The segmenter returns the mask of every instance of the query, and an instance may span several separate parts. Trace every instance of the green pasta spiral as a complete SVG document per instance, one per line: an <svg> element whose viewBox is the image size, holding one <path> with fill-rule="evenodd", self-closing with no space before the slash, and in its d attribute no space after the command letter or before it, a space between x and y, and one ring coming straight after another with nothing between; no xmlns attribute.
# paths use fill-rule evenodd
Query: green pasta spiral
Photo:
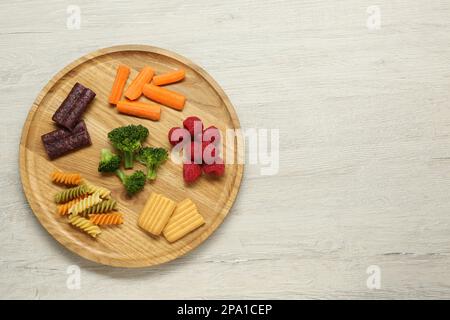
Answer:
<svg viewBox="0 0 450 320"><path fill-rule="evenodd" d="M116 209L117 207L117 201L113 199L109 199L107 200L103 200L99 203L95 205L84 210L82 214L84 215L98 213L104 213L112 211Z"/></svg>
<svg viewBox="0 0 450 320"><path fill-rule="evenodd" d="M86 186L85 185L81 185L76 187L71 188L58 192L55 196L55 202L58 203L64 203L79 197L87 193L88 191Z"/></svg>

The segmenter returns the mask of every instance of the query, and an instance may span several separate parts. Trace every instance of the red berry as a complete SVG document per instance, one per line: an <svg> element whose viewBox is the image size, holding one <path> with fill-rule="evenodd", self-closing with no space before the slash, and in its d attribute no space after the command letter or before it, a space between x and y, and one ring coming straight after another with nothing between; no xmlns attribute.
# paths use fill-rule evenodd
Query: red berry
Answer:
<svg viewBox="0 0 450 320"><path fill-rule="evenodd" d="M183 128L178 127L174 127L172 128L171 128L168 134L168 137L170 144L174 146L178 144L179 142L184 141L188 141L189 137L189 134L187 130Z"/></svg>
<svg viewBox="0 0 450 320"><path fill-rule="evenodd" d="M212 164L205 164L202 166L205 173L206 174L217 177L224 176L225 166L222 160L217 162Z"/></svg>
<svg viewBox="0 0 450 320"><path fill-rule="evenodd" d="M192 183L194 182L201 176L202 172L201 166L198 164L189 164L185 163L184 165L183 163L183 178L186 183Z"/></svg>
<svg viewBox="0 0 450 320"><path fill-rule="evenodd" d="M191 117L187 117L183 122L183 124L184 128L188 130L191 136L191 139L194 139L195 135L203 132L203 124L200 118L199 118L195 116L189 116Z"/></svg>
<svg viewBox="0 0 450 320"><path fill-rule="evenodd" d="M192 141L187 147L185 151L186 151L186 158L195 163L200 164L202 163L202 144L198 143L200 142Z"/></svg>
<svg viewBox="0 0 450 320"><path fill-rule="evenodd" d="M220 141L220 131L217 127L213 126L210 126L203 131L203 140L205 141L214 143L216 146Z"/></svg>
<svg viewBox="0 0 450 320"><path fill-rule="evenodd" d="M203 163L207 164L211 164L215 162L217 153L216 146L212 143L207 141L203 141L202 143L202 147Z"/></svg>
<svg viewBox="0 0 450 320"><path fill-rule="evenodd" d="M201 143L203 139L203 132L198 132L196 133L195 133L193 137L193 141L197 141L197 142Z"/></svg>

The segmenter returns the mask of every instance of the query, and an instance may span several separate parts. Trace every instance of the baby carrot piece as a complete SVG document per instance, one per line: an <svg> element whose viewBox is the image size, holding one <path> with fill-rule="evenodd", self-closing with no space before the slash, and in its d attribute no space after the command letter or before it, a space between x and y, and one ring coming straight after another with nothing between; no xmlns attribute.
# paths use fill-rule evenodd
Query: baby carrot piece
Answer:
<svg viewBox="0 0 450 320"><path fill-rule="evenodd" d="M121 113L157 121L160 119L160 106L155 104L151 104L140 102L135 102L122 100L116 104L117 110Z"/></svg>
<svg viewBox="0 0 450 320"><path fill-rule="evenodd" d="M110 104L116 104L120 99L122 95L124 87L126 83L130 73L130 68L127 66L122 64L118 66L116 76L111 91L111 93L108 100Z"/></svg>
<svg viewBox="0 0 450 320"><path fill-rule="evenodd" d="M164 85L180 81L180 80L184 79L185 75L185 71L184 69L180 69L178 70L160 75L154 76L152 83L157 86Z"/></svg>
<svg viewBox="0 0 450 320"><path fill-rule="evenodd" d="M125 92L125 97L131 100L135 100L141 96L143 87L146 83L148 83L152 80L154 73L153 69L149 67L144 67L132 82L129 86Z"/></svg>
<svg viewBox="0 0 450 320"><path fill-rule="evenodd" d="M180 111L184 108L186 98L182 95L173 91L151 84L145 84L142 93L148 98L162 104Z"/></svg>

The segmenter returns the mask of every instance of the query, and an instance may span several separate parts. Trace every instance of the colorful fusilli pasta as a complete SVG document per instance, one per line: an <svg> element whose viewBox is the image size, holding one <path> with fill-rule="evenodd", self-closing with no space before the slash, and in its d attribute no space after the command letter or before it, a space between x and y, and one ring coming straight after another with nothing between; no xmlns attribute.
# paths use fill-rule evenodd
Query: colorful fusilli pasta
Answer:
<svg viewBox="0 0 450 320"><path fill-rule="evenodd" d="M69 173L65 172L55 171L51 174L51 180L56 183L62 184L70 186L79 185L81 182L81 175L77 173Z"/></svg>
<svg viewBox="0 0 450 320"><path fill-rule="evenodd" d="M61 215L65 215L69 213L69 210L74 204L87 197L87 194L81 196L66 203L65 203L58 205L58 213Z"/></svg>
<svg viewBox="0 0 450 320"><path fill-rule="evenodd" d="M84 215L88 214L101 213L109 212L117 209L117 201L113 199L109 199L107 200L103 200L99 203L91 207L86 209L82 214Z"/></svg>
<svg viewBox="0 0 450 320"><path fill-rule="evenodd" d="M84 181L83 183L87 186L88 193L92 194L95 193L99 193L100 197L104 199L106 199L110 197L111 192L109 189L99 186L93 184L85 180Z"/></svg>
<svg viewBox="0 0 450 320"><path fill-rule="evenodd" d="M87 187L83 184L76 187L71 188L58 192L55 196L55 202L58 203L64 203L79 197L87 193Z"/></svg>
<svg viewBox="0 0 450 320"><path fill-rule="evenodd" d="M69 215L69 223L76 227L77 227L91 236L95 238L101 233L101 231L99 227L87 219L80 216Z"/></svg>
<svg viewBox="0 0 450 320"><path fill-rule="evenodd" d="M113 225L122 224L123 222L123 215L120 213L105 213L103 214L93 214L89 215L89 220L93 223L97 225Z"/></svg>
<svg viewBox="0 0 450 320"><path fill-rule="evenodd" d="M72 215L77 215L87 209L101 202L101 199L99 193L95 193L77 202L70 207L69 212Z"/></svg>

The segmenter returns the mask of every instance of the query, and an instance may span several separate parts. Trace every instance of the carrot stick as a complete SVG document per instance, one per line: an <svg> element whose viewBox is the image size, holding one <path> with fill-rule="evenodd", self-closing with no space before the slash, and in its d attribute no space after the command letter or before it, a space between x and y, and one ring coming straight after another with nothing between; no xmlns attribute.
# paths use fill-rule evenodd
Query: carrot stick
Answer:
<svg viewBox="0 0 450 320"><path fill-rule="evenodd" d="M122 113L143 118L145 118L157 121L160 119L160 106L155 104L151 104L140 102L135 102L123 100L116 103L117 110Z"/></svg>
<svg viewBox="0 0 450 320"><path fill-rule="evenodd" d="M184 69L180 69L178 70L160 75L155 76L151 82L155 85L161 86L159 85L164 85L180 81L180 80L184 79L185 75L185 71Z"/></svg>
<svg viewBox="0 0 450 320"><path fill-rule="evenodd" d="M122 95L124 87L126 83L130 73L130 68L127 66L122 64L118 66L116 76L111 91L111 93L108 100L110 104L116 104L120 99Z"/></svg>
<svg viewBox="0 0 450 320"><path fill-rule="evenodd" d="M129 86L125 92L125 97L126 97L131 100L135 100L141 96L143 87L145 84L150 82L154 74L154 72L152 68L148 67L144 67L132 82Z"/></svg>
<svg viewBox="0 0 450 320"><path fill-rule="evenodd" d="M181 111L184 107L185 102L186 98L182 95L173 91L169 90L165 88L159 87L152 84L145 84L143 90L143 94L148 98L155 101L167 106Z"/></svg>

